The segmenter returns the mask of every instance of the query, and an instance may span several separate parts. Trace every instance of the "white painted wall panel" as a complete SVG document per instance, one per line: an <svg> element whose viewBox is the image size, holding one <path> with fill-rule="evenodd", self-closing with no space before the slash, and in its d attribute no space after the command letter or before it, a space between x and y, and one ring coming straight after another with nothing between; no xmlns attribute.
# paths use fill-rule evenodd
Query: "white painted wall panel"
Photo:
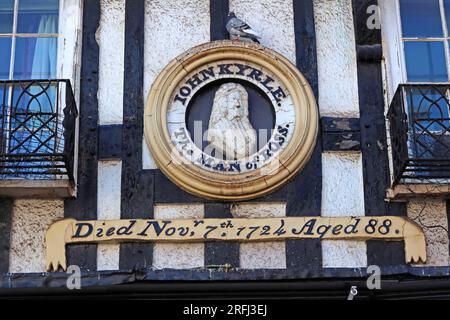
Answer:
<svg viewBox="0 0 450 320"><path fill-rule="evenodd" d="M365 216L364 201L364 189L362 167L362 157L360 153L322 153L322 216L332 217L349 216ZM324 267L364 267L367 265L366 244L364 241L329 241L322 241L322 261Z"/></svg>
<svg viewBox="0 0 450 320"><path fill-rule="evenodd" d="M109 220L120 219L121 215L120 209L121 205L121 181L122 161L98 161L98 186L97 209L97 214L98 220ZM105 243L103 244L98 244L97 255L97 270L119 270L120 244L111 244Z"/></svg>
<svg viewBox="0 0 450 320"><path fill-rule="evenodd" d="M367 249L365 241L346 241L342 240L334 241L327 241L322 241L322 266L325 268L355 268L360 267L362 268L367 267Z"/></svg>
<svg viewBox="0 0 450 320"><path fill-rule="evenodd" d="M145 27L144 58L144 99L146 100L151 87L152 83L162 69L173 59L180 54L192 47L210 41L210 19L209 0L177 0L173 1L161 0L146 0ZM154 169L156 167L149 150L144 140L143 147L143 165L144 169Z"/></svg>
<svg viewBox="0 0 450 320"><path fill-rule="evenodd" d="M294 28L293 5L292 0L230 0L229 6L231 11L235 12L238 17L248 23L261 37L260 42L263 45L277 51L285 56L294 64L296 63L295 37Z"/></svg>
<svg viewBox="0 0 450 320"><path fill-rule="evenodd" d="M204 267L204 243L155 243L153 250L153 267L159 269L167 268L180 269ZM177 204L167 205L159 204L154 207L154 219L187 219L204 218L204 204Z"/></svg>
<svg viewBox="0 0 450 320"><path fill-rule="evenodd" d="M282 269L286 268L286 258L285 241L274 241L272 242L256 242L240 243L240 267L246 269ZM244 203L232 205L231 210L233 217L238 218L257 218L278 217L282 217L286 215L286 203Z"/></svg>
<svg viewBox="0 0 450 320"><path fill-rule="evenodd" d="M364 185L362 169L362 157L360 153L346 153L340 152L338 153L328 152L322 154L322 216L364 216L365 212L364 205Z"/></svg>
<svg viewBox="0 0 450 320"><path fill-rule="evenodd" d="M72 81L72 86L74 90L76 101L79 102L79 80L81 64L81 52L82 30L82 0L60 0L60 12L59 27L60 35L58 39L58 78L69 79Z"/></svg>
<svg viewBox="0 0 450 320"><path fill-rule="evenodd" d="M124 41L125 19L125 0L100 0L101 12L99 28L96 33L96 37L99 47L99 88L98 93L99 115L99 122L101 125L114 124L123 124L123 93L124 71Z"/></svg>
<svg viewBox="0 0 450 320"><path fill-rule="evenodd" d="M54 222L64 217L64 200L46 200L24 199L17 199L14 201L11 232L9 273L45 272L45 233L50 225Z"/></svg>
<svg viewBox="0 0 450 320"><path fill-rule="evenodd" d="M401 37L401 33L399 23L399 15L396 1L392 0L385 0L380 2L380 17L382 28L382 39L383 53L385 72L385 81L387 106L389 105L399 84L406 81L405 73L403 69L403 49L400 41Z"/></svg>
<svg viewBox="0 0 450 320"><path fill-rule="evenodd" d="M80 94L80 82L82 47L82 31L83 9L83 0L60 0L60 16L58 30L59 30L58 45L58 64L57 77L60 79L70 79L77 107L79 110ZM75 146L74 168L78 167L78 143L76 141ZM79 134L78 130L79 124L77 118L75 126L76 126L75 140L78 141ZM74 175L74 179L77 180L78 173L76 169Z"/></svg>
<svg viewBox="0 0 450 320"><path fill-rule="evenodd" d="M318 80L320 93L319 98L319 105L321 116L348 117L359 117L359 112L358 89L355 39L352 10L352 0L314 0L314 7L316 30L318 67Z"/></svg>
<svg viewBox="0 0 450 320"><path fill-rule="evenodd" d="M440 199L435 199L431 198L414 199L410 200L407 205L407 213L409 218L416 223L423 229L426 238L427 248L426 246L427 260L426 266L449 266L449 245L448 228L447 201Z"/></svg>

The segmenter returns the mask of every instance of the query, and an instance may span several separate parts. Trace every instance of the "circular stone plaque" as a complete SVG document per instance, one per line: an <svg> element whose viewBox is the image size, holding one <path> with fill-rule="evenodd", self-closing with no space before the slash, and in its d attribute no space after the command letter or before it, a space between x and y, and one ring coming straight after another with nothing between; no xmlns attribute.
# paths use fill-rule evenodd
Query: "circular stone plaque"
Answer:
<svg viewBox="0 0 450 320"><path fill-rule="evenodd" d="M158 166L168 178L185 190L200 197L230 201L241 201L264 196L284 184L305 166L315 146L318 128L318 115L316 103L311 88L302 75L287 59L274 51L256 44L216 41L193 48L175 59L159 74L152 87L146 103L144 128L146 141Z"/></svg>

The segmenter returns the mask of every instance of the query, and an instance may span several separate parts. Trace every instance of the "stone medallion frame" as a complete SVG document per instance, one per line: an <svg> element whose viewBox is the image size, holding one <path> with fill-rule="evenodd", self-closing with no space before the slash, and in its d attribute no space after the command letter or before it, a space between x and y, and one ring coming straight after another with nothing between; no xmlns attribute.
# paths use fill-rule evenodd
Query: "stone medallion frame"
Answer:
<svg viewBox="0 0 450 320"><path fill-rule="evenodd" d="M319 124L319 117L316 102L311 87L303 76L291 62L277 52L257 44L245 43L233 43L229 41L216 41L192 48L170 62L160 73L154 82L147 99L144 115L144 131L146 142L159 169L172 181L187 192L203 198L225 201L244 201L264 196L274 191L286 183L300 171L304 168L312 153L316 143ZM259 66L277 78L292 101L292 107L295 111L294 128L286 145L279 153L276 158L276 165L266 164L260 168L250 171L228 174L204 169L197 165L186 160L181 152L174 152L177 148L172 140L168 126L168 112L177 89L186 77L203 66L210 66L224 61L239 61L240 63Z"/></svg>

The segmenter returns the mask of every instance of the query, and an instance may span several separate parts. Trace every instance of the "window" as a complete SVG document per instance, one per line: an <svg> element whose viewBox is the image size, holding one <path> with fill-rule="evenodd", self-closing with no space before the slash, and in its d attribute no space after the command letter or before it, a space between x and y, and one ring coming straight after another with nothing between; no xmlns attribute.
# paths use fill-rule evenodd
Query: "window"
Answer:
<svg viewBox="0 0 450 320"><path fill-rule="evenodd" d="M402 40L404 53L407 82L449 82L450 61L449 44L450 39L448 30L450 15L450 0L399 0L400 10ZM449 117L448 102L442 97L442 93L428 87L426 95L420 87L409 92L409 105L413 120L417 120L415 126L419 132L426 131L442 131L441 121L434 121L438 119L443 120Z"/></svg>
<svg viewBox="0 0 450 320"><path fill-rule="evenodd" d="M48 79L56 77L58 22L59 0L0 0L0 79Z"/></svg>
<svg viewBox="0 0 450 320"><path fill-rule="evenodd" d="M0 196L24 197L41 195L47 197L73 196L76 183L78 109L77 111L81 58L81 47L83 0L0 0ZM42 180L42 184L35 181L31 188L27 180ZM26 187L11 189L16 184ZM15 184L8 183L12 179L16 179Z"/></svg>
<svg viewBox="0 0 450 320"><path fill-rule="evenodd" d="M385 57L387 58L387 70L388 93L391 99L387 115L390 123L390 137L392 153L394 184L401 181L411 183L417 179L427 183L448 183L450 176L450 120L449 116L450 96L450 0L381 0Z"/></svg>
<svg viewBox="0 0 450 320"><path fill-rule="evenodd" d="M55 153L62 141L61 135L57 135L61 120L61 110L57 109L59 96L58 83L49 81L56 78L58 34L59 0L0 0L0 79L1 83L0 88L0 154L17 155L44 154ZM27 167L36 163L28 162ZM5 167L10 167L8 162ZM40 80L34 82L29 80Z"/></svg>
<svg viewBox="0 0 450 320"><path fill-rule="evenodd" d="M407 78L408 82L447 82L449 79L449 37L447 19L450 18L450 0L400 0L400 8L402 31L402 40L404 49Z"/></svg>

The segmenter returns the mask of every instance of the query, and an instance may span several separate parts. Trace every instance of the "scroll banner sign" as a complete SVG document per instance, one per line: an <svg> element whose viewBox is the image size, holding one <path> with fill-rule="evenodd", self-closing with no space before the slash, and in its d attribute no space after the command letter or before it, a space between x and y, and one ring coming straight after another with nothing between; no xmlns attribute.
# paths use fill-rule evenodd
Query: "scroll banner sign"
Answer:
<svg viewBox="0 0 450 320"><path fill-rule="evenodd" d="M51 271L56 271L60 268L66 270L67 266L65 248L66 244L79 243L124 242L148 241L153 242L181 242L218 241L273 241L291 239L352 240L366 240L370 239L398 241L404 240L406 263L426 262L426 246L424 234L419 226L403 217L298 217L283 217L285 218L237 219L205 219L173 220L168 219L152 220L109 220L79 221L72 219L66 219L58 221L51 225L46 234L46 270Z"/></svg>

